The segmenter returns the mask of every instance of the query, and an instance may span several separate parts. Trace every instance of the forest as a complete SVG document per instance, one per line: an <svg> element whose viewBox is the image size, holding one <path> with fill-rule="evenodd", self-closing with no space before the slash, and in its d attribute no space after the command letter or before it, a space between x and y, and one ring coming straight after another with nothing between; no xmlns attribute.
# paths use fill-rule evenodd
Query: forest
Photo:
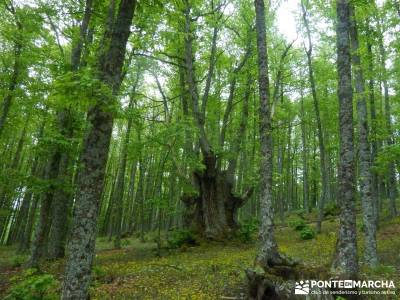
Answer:
<svg viewBox="0 0 400 300"><path fill-rule="evenodd" d="M400 214L400 0L0 0L0 222L0 299L254 299L400 299Z"/></svg>

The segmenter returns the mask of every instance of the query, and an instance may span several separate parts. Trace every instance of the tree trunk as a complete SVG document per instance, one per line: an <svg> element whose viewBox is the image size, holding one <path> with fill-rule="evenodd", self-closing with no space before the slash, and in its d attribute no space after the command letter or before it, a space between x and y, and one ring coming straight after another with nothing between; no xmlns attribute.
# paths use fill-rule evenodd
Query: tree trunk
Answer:
<svg viewBox="0 0 400 300"><path fill-rule="evenodd" d="M81 160L83 166L80 171L71 236L68 245L68 254L61 299L87 299L95 246L97 223L101 192L103 186L104 176L113 124L113 113L106 107L115 103L114 98L118 93L121 82L122 68L136 4L136 0L122 0L120 4L118 14L113 25L110 39L108 46L100 56L98 63L99 79L111 89L113 96L103 95L88 112L88 118L90 125L83 148Z"/></svg>
<svg viewBox="0 0 400 300"><path fill-rule="evenodd" d="M303 208L306 212L310 212L309 190L308 177L308 149L306 137L306 125L304 109L303 88L302 86L300 91L301 97L300 101L301 108L300 106L301 120L301 130L302 148L303 170L302 174L303 178Z"/></svg>
<svg viewBox="0 0 400 300"><path fill-rule="evenodd" d="M10 82L6 91L6 95L3 100L2 107L2 111L0 117L0 137L5 125L12 102L14 98L14 93L17 87L19 82L19 78L21 70L21 64L20 60L22 49L22 45L20 42L21 37L17 36L15 39L14 50L14 60L13 71L11 77ZM22 26L13 12L16 19L16 23L19 34L22 30Z"/></svg>
<svg viewBox="0 0 400 300"><path fill-rule="evenodd" d="M314 74L312 64L312 46L311 35L308 21L306 8L303 0L301 2L303 13L303 20L307 31L308 43L308 48L306 51L308 69L313 101L317 124L317 133L319 145L320 157L320 170L322 182L322 188L321 197L318 203L318 211L317 228L317 232L320 233L321 232L322 222L324 214L324 206L327 201L331 197L330 192L329 186L328 163L326 156L325 146L320 113L319 102L317 96Z"/></svg>
<svg viewBox="0 0 400 300"><path fill-rule="evenodd" d="M129 117L124 141L123 141L121 153L121 160L119 168L116 186L115 191L116 213L116 226L115 235L116 233L114 245L117 249L121 248L121 239L123 208L123 199L125 182L125 178L127 158L127 149L129 142L132 125L132 117ZM129 108L132 108L133 104L133 98L131 98Z"/></svg>
<svg viewBox="0 0 400 300"><path fill-rule="evenodd" d="M390 103L389 94L388 76L386 68L386 53L383 42L383 33L379 29L379 48L383 73L384 100L384 112L386 124L387 137L386 140L386 145L390 147L390 146L394 145L394 140L392 128L391 113L391 107ZM395 161L391 161L388 168L387 175L387 179L389 202L389 208L390 214L392 218L397 216L396 200L398 196L397 184L396 175L395 165Z"/></svg>
<svg viewBox="0 0 400 300"><path fill-rule="evenodd" d="M279 253L274 233L274 218L272 198L273 198L273 180L272 176L273 158L272 132L271 121L271 109L268 70L268 62L266 38L265 9L263 0L255 0L256 27L258 62L258 79L260 103L259 118L259 125L261 153L261 166L260 168L261 180L260 184L261 188L260 199L261 207L260 211L261 217L260 237L261 243L256 260L261 267L266 268L281 264L281 257Z"/></svg>
<svg viewBox="0 0 400 300"><path fill-rule="evenodd" d="M141 242L145 242L144 235L144 187L145 173L145 169L143 157L143 151L141 150L139 154L139 175L138 186L135 197L135 202L138 203L139 207L140 233L140 238ZM140 136L141 134L139 129L138 134L138 138L139 142L141 140Z"/></svg>
<svg viewBox="0 0 400 300"><path fill-rule="evenodd" d="M57 178L59 170L61 156L59 155L57 156L53 156L46 169L45 179L49 181L49 186L44 194L40 204L40 213L35 234L35 238L32 247L31 256L28 265L31 267L38 267L41 258L46 257L47 253L46 245L48 238L49 233L52 220L51 210L54 191L55 189L54 182L51 182L51 179Z"/></svg>
<svg viewBox="0 0 400 300"><path fill-rule="evenodd" d="M133 164L131 168L128 195L127 197L129 202L129 205L126 217L126 229L128 234L131 235L133 231L134 225L135 220L134 215L136 200L134 196L135 188L136 177L138 161L136 160Z"/></svg>
<svg viewBox="0 0 400 300"><path fill-rule="evenodd" d="M371 133L371 162L372 166L377 157L379 148L377 132L377 117L375 103L375 96L374 65L372 47L371 40L372 36L369 27L369 21L367 27L367 42L368 60L369 84L368 82L369 90L368 89L369 97L369 101L371 124L370 123ZM373 189L372 188L374 203L374 210L375 222L377 226L379 222L379 200L380 192L379 194L380 184L380 179L377 173L375 171L372 175Z"/></svg>
<svg viewBox="0 0 400 300"><path fill-rule="evenodd" d="M17 217L16 221L13 227L14 227L8 239L10 241L7 243L11 244L21 239L26 226L26 221L28 217L29 210L31 203L33 194L30 186L26 186L26 188L19 211ZM38 166L38 157L35 157L31 169L31 176L35 176L37 174Z"/></svg>
<svg viewBox="0 0 400 300"><path fill-rule="evenodd" d="M51 241L48 246L48 258L51 259L63 258L65 255L65 247L68 231L69 219L72 203L71 183L72 175L70 169L70 155L67 153L62 153L60 158L58 180L62 182L62 186L57 188L53 195L52 210L52 220L51 229L49 235L49 241Z"/></svg>
<svg viewBox="0 0 400 300"><path fill-rule="evenodd" d="M16 187L14 181L10 181L3 191L2 195L0 195L0 209L6 209L9 213L6 219L0 215L0 235L1 241L7 241L7 229L10 222L10 218L13 213L14 209L14 199L13 199L15 192ZM17 147L8 171L11 172L18 172L25 140L26 131L27 125L29 119L28 118L20 136L18 139Z"/></svg>
<svg viewBox="0 0 400 300"><path fill-rule="evenodd" d="M202 99L202 108L199 107L199 97L196 77L195 72L193 46L193 28L190 1L185 0L185 12L184 10L185 21L184 32L185 30L184 51L186 70L186 78L189 94L191 99L193 118L199 133L199 144L202 156L202 161L205 167L202 171L195 171L192 175L193 185L197 193L183 195L182 200L184 202L186 214L185 219L187 224L189 223L191 227L206 238L218 240L225 239L231 235L238 227L237 220L237 209L242 206L248 197L248 193L243 197L236 197L233 193L234 184L230 183L225 171L220 170L220 163L208 139L205 128L205 117L206 105L214 69L215 59L211 58L208 71L205 90ZM230 97L233 98L236 78L234 76L230 86ZM216 35L217 31L214 31L211 48L211 52L214 53L216 45ZM223 125L221 132L220 139L220 145L224 144L225 129ZM232 108L228 105L224 118L226 123ZM245 56L237 68L242 68L247 58Z"/></svg>
<svg viewBox="0 0 400 300"><path fill-rule="evenodd" d="M351 25L350 32L352 55L352 62L354 67L355 85L357 104L359 135L359 171L360 191L363 210L363 221L365 229L365 248L364 255L366 263L371 267L375 267L378 263L376 237L376 225L374 211L374 205L371 168L371 154L369 140L368 117L366 98L366 93L364 76L361 63L360 54L357 23L355 13L355 7L351 5Z"/></svg>
<svg viewBox="0 0 400 300"><path fill-rule="evenodd" d="M32 232L34 224L36 211L38 202L39 202L39 195L35 194L33 196L32 203L30 208L28 217L25 230L24 230L22 238L20 241L18 248L18 253L24 253L29 250L31 244L31 240Z"/></svg>
<svg viewBox="0 0 400 300"><path fill-rule="evenodd" d="M355 185L355 180L356 176L354 163L355 161L354 144L353 121L353 96L351 71L350 30L350 0L337 0L337 25L336 29L337 37L337 64L339 80L338 85L339 111L340 147L340 161L338 177L339 189L338 200L341 209L339 231L336 247L336 252L332 267L333 271L338 275L344 278L349 279L357 278L358 269L357 250L356 223L355 204L356 200Z"/></svg>
<svg viewBox="0 0 400 300"><path fill-rule="evenodd" d="M50 178L54 180L57 179L62 182L59 189L54 190L52 202L53 220L50 233L49 256L52 259L61 258L65 256L65 247L68 229L68 219L72 203L70 189L72 174L69 168L71 160L70 153L64 149L57 148L53 154L55 157L60 156L59 165L59 171L56 178ZM71 70L76 71L79 69L81 60L84 42L86 41L88 28L92 13L92 0L86 0L84 16L81 23L79 36L71 52ZM66 141L70 141L73 136L74 132L73 126L74 118L72 110L66 108L57 113L58 124L58 128L61 134Z"/></svg>

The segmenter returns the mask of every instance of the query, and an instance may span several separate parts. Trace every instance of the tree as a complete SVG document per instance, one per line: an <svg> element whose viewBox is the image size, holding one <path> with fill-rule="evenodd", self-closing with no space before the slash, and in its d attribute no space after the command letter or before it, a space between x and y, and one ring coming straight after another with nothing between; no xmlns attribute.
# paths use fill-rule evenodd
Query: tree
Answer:
<svg viewBox="0 0 400 300"><path fill-rule="evenodd" d="M130 29L137 1L131 0L122 0L115 18L107 29L111 32L106 49L101 49L102 53L99 55L97 68L100 82L112 91L110 95L104 94L99 97L94 106L88 111L88 119L91 124L84 143L81 158L82 167L80 171L78 189L75 202L74 217L70 238L67 247L68 254L62 292L62 299L69 299L74 298L83 299L87 297L94 254L99 203L104 178L104 174L112 130L113 120L113 114L110 109L115 101L114 99L118 92L121 82L122 68L126 50L126 46L130 33Z"/></svg>
<svg viewBox="0 0 400 300"><path fill-rule="evenodd" d="M261 245L256 260L259 265L265 269L279 265L289 264L287 258L278 252L278 248L274 233L274 220L273 205L272 201L273 197L273 180L272 176L273 162L272 130L271 123L271 103L269 86L268 63L268 59L266 37L265 12L264 0L255 0L254 3L256 15L256 25L258 68L258 79L260 103L259 114L259 127L261 154L261 164L260 171L261 177L260 206L261 204L260 212L261 218L260 235Z"/></svg>
<svg viewBox="0 0 400 300"><path fill-rule="evenodd" d="M336 28L337 42L337 58L338 80L339 117L340 143L340 162L338 176L339 187L338 196L338 200L341 208L339 231L335 256L332 266L333 271L344 278L356 278L358 274L357 243L356 232L356 223L355 204L356 200L355 185L355 158L354 143L353 120L353 97L351 67L351 57L350 34L351 21L350 16L350 0L336 0L337 22Z"/></svg>
<svg viewBox="0 0 400 300"><path fill-rule="evenodd" d="M13 48L14 56L14 61L12 74L8 86L7 92L3 100L2 105L2 111L0 117L0 137L1 135L8 116L14 96L15 91L19 83L19 79L21 71L21 54L23 46L22 42L23 38L23 26L20 20L12 1L10 3L5 3L7 9L13 16L16 28L17 28L17 35L14 39L14 44Z"/></svg>
<svg viewBox="0 0 400 300"><path fill-rule="evenodd" d="M193 50L193 36L194 36L191 12L191 1L187 0L184 3L184 59L186 72L185 77L191 104L192 117L199 136L196 148L201 151L203 169L193 171L192 178L194 192L186 193L182 198L188 211L192 211L189 217L192 221L192 227L201 234L210 239L220 240L230 236L238 228L237 217L237 211L245 203L252 193L252 189L247 190L242 196L235 196L232 176L220 169L222 165L213 146L210 142L205 126L207 102L210 96L211 83L215 67L215 61L218 27L214 27L211 45L210 63L208 69L204 91L200 100L198 89L194 61L195 54ZM236 83L236 75L244 65L249 55L248 50L233 72L233 77L230 88L228 103L225 109L225 115L219 139L221 148L224 148L226 122L232 111L232 104ZM212 7L213 13L222 18L222 14L218 12L218 8ZM232 161L229 173L234 173L236 165Z"/></svg>
<svg viewBox="0 0 400 300"><path fill-rule="evenodd" d="M314 70L312 64L312 53L313 49L312 45L310 28L309 23L307 17L307 12L304 0L302 0L301 3L303 14L303 21L306 28L307 37L308 41L308 49L304 50L306 51L308 71L312 94L313 101L317 124L317 131L318 141L320 156L320 169L322 181L322 190L321 197L318 203L319 210L318 214L317 227L317 232L321 232L321 228L324 211L324 207L326 202L331 198L330 192L330 188L328 168L328 161L326 155L325 145L323 131L321 121L319 103L319 99L318 101L314 74Z"/></svg>
<svg viewBox="0 0 400 300"><path fill-rule="evenodd" d="M376 233L376 222L374 209L375 209L373 193L371 166L371 149L369 139L368 112L367 111L365 81L361 63L359 44L357 22L354 7L350 7L350 33L352 56L352 60L354 71L356 96L357 102L359 146L359 154L360 192L363 209L363 223L365 227L365 260L369 266L374 267L378 264L377 256Z"/></svg>

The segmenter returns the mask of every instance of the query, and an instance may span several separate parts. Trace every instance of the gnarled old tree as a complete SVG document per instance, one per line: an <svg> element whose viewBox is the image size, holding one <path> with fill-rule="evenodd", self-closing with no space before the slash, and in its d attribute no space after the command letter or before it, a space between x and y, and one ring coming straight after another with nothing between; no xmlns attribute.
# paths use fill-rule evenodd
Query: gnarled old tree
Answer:
<svg viewBox="0 0 400 300"><path fill-rule="evenodd" d="M219 25L222 15L218 7L210 7L218 20L214 26L213 31L209 65L203 94L200 101L198 82L195 70L195 51L193 45L195 25L193 19L190 0L186 0L184 11L184 31L185 35L184 44L185 79L187 86L193 119L198 132L198 140L194 150L196 155L200 152L202 157L203 169L194 171L192 175L192 183L195 189L195 193L183 195L182 199L186 207L186 224L207 238L214 239L223 239L230 236L238 228L237 217L237 211L253 193L251 188L241 196L237 196L234 192L237 157L228 161L226 171L222 167L221 158L216 153L208 138L205 126L207 101L209 97L217 56L217 41L219 29ZM225 143L225 135L233 105L238 73L242 70L251 53L251 43L249 38L246 52L232 72L232 77L229 88L229 94L219 137L220 147L223 148ZM237 139L231 146L231 151L238 151L246 131L247 115L246 111L250 94L250 85L248 83L248 90L243 100L244 109Z"/></svg>

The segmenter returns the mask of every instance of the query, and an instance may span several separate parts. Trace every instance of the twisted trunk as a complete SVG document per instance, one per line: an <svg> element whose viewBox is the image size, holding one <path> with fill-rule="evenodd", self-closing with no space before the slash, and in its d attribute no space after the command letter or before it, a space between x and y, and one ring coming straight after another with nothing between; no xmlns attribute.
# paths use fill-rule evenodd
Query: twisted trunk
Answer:
<svg viewBox="0 0 400 300"><path fill-rule="evenodd" d="M211 49L211 57L207 76L205 90L202 99L202 108L199 107L199 100L198 88L196 83L193 47L193 27L191 15L191 7L189 1L185 0L185 24L184 28L185 32L184 51L186 70L186 81L191 102L194 121L199 133L199 144L202 156L202 161L205 168L201 171L195 171L192 175L192 183L196 191L195 194L187 194L183 195L182 200L185 205L185 223L202 235L210 239L220 240L228 237L238 228L237 217L237 211L249 197L251 191L242 197L238 197L234 195L234 184L232 180L236 165L236 161L230 163L230 168L227 176L227 171L222 171L220 167L221 163L209 142L205 128L205 121L206 105L208 98L215 66L215 61L217 37L218 30L214 28ZM227 122L232 110L232 104L236 83L236 74L243 66L249 56L250 50L248 50L242 61L234 71L234 76L230 85L230 93L224 117L224 121L220 135L220 146L224 144Z"/></svg>

